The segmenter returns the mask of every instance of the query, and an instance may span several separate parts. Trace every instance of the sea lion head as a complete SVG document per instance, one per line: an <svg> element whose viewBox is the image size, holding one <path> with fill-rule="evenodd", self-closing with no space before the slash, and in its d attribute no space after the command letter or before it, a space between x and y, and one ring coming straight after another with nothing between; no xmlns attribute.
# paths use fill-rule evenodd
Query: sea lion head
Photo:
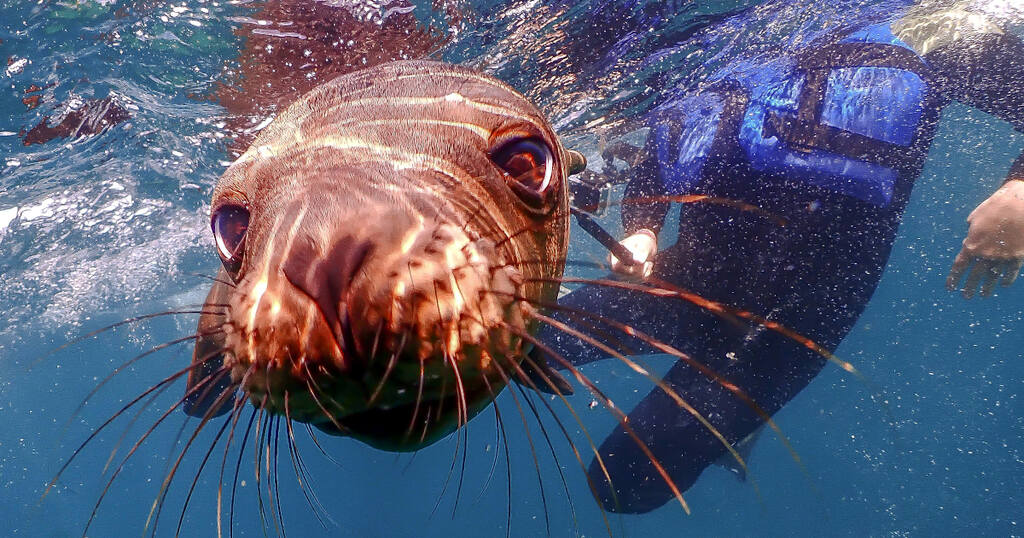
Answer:
<svg viewBox="0 0 1024 538"><path fill-rule="evenodd" d="M351 435L379 448L412 450L442 438L486 406L517 372L533 329L529 302L553 301L558 289L549 279L560 277L569 234L567 174L579 156L563 148L545 117L524 97L502 82L468 69L436 62L414 61L387 64L340 77L312 90L281 113L219 180L212 199L212 227L224 268L209 297L200 328L186 411L211 415L209 389L198 391L200 384L225 384L224 395L238 387L254 405L339 435Z"/></svg>

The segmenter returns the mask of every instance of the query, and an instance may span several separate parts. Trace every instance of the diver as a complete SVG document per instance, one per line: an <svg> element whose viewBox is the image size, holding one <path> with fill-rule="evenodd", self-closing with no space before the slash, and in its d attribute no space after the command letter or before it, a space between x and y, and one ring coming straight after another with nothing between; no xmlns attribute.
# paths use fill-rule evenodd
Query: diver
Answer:
<svg viewBox="0 0 1024 538"><path fill-rule="evenodd" d="M676 244L658 252L658 239L670 204L623 204L624 245L634 260L609 259L614 271L657 285L658 280L698 293L703 297L765 316L833 350L853 327L881 277L915 178L920 174L944 106L955 100L991 113L1024 133L1024 43L1004 29L1024 20L1024 9L1007 2L989 2L1005 12L960 3L946 8L910 7L898 21L845 30L822 38L785 57L736 62L720 70L699 93L666 97L647 117L649 132L625 192L624 201L689 193L742 201L786 220L786 224L730 205L698 203L681 206ZM827 359L783 335L760 326L735 323L689 303L659 299L655 309L648 294L588 284L563 297L558 305L578 314L554 313L554 317L582 329L597 322L577 315L582 311L611 318L662 340L710 367L742 390L768 414L775 413L819 373ZM965 276L963 295L990 295L997 284L1011 285L1024 263L1024 154L1012 166L1001 187L970 214L966 239L950 271L946 286L954 290ZM682 491L690 487L709 464L727 454L723 443L657 387L630 412L628 421ZM596 460L588 471L606 510L630 513L648 512L671 500L674 494L621 424L605 439L599 449L613 484L614 494ZM663 378L736 446L765 423L755 410L712 379L680 361ZM609 357L606 352L548 326L540 333L546 345L576 365ZM658 352L643 341L622 336L620 344L638 353Z"/></svg>

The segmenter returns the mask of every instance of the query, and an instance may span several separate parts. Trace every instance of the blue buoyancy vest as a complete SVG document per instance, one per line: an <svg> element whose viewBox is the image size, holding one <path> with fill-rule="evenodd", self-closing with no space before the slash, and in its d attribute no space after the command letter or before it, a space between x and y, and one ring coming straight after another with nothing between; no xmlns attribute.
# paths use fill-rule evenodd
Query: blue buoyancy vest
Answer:
<svg viewBox="0 0 1024 538"><path fill-rule="evenodd" d="M907 45L894 36L887 23L865 28L829 45L812 47L796 56L765 62L736 62L715 77L743 90L747 99L738 126L737 141L753 169L822 187L880 207L889 206L904 163L918 139L929 95L928 65ZM655 124L653 135L667 190L678 193L691 192L701 179L701 170L711 154L716 137L731 133L719 133L729 99L712 90L661 106L659 113L674 115L673 122Z"/></svg>

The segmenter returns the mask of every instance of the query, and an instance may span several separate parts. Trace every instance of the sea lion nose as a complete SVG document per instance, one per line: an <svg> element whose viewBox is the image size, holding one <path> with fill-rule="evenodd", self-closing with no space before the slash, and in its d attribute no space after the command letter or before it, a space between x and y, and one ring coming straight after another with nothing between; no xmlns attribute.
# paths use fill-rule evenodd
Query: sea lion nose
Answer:
<svg viewBox="0 0 1024 538"><path fill-rule="evenodd" d="M294 247L282 266L282 270L289 282L313 301L323 315L339 346L344 350L352 347L348 315L347 296L354 278L374 249L374 245L371 241L351 235L344 235L338 238L323 255L313 241L301 241Z"/></svg>

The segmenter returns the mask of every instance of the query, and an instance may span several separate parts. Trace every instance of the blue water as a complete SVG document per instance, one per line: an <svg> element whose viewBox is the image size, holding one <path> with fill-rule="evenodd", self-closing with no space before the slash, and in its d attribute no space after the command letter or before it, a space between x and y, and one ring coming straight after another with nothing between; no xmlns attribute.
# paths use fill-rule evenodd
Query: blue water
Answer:
<svg viewBox="0 0 1024 538"><path fill-rule="evenodd" d="M75 415L78 404L113 368L144 350L194 331L194 316L178 316L123 327L50 353L78 335L128 317L202 302L208 284L192 272L214 273L217 264L207 226L209 191L230 159L222 137L228 113L216 103L188 96L209 94L237 56L245 5L222 2L83 2L29 3L1 0L0 56L7 64L0 98L0 515L9 536L80 536L109 477L135 440L182 394L180 383L165 391L135 423L130 414L93 440L41 503L45 486L82 440L144 389L188 364L191 350L177 347L146 358L118 376ZM802 458L799 466L773 435L765 434L750 458L753 482L740 482L723 469L711 467L686 495L692 515L673 503L644 516L609 517L614 534L632 536L1007 536L1024 534L1024 408L1020 397L1024 375L1024 282L999 290L993 299L967 301L943 289L944 279L965 232L965 216L994 189L1024 145L1024 137L977 111L956 105L947 110L924 173L919 180L884 278L857 326L836 351L883 391L885 402L872 397L874 388L831 366L775 417ZM508 435L511 482L490 410L469 425L465 474L460 453L453 477L433 514L453 461L454 436L412 456L379 452L351 440L319 438L337 465L323 456L301 428L295 431L300 452L330 521L321 526L302 494L281 432L278 463L281 510L290 536L504 536L510 503L512 536L608 534L576 459L550 418L545 420L566 486L533 419L528 422L543 482L542 496L529 440L510 390L497 401ZM618 54L571 66L558 62L560 46L593 3L543 5L531 2L477 4L440 56L494 72L535 99L574 144L590 149L606 131L651 105L645 88L655 77L693 87L735 55L770 54L774 47L806 41L815 31L886 11L861 9L871 2L842 2L817 6L772 2L756 8L758 24L730 24L686 38L684 46L668 50L656 38L703 16L756 4L733 1L678 5L678 16L651 31L626 32ZM167 470L196 426L175 411L133 455L111 486L88 533L93 537L141 533ZM25 148L17 134L68 103L110 95L125 105L133 118L99 136L64 139ZM242 462L233 520L236 536L274 534L267 481L255 484L251 438ZM215 536L218 474L224 452L215 450L184 515L183 536ZM218 428L206 428L184 459L159 522L158 535L173 535L189 485ZM647 383L622 367L595 363L584 370L626 410L650 389ZM612 428L615 419L580 391L570 400L596 441ZM573 259L603 258L601 249L574 229ZM586 440L558 401L550 402L586 455ZM41 105L31 110L21 102L29 85L43 86ZM103 468L129 422L131 428L106 474ZM226 484L230 484L237 452L228 456ZM224 490L222 518L227 521L230 488ZM261 522L257 489L261 492L268 523ZM661 371L671 364L664 358L649 359Z"/></svg>

